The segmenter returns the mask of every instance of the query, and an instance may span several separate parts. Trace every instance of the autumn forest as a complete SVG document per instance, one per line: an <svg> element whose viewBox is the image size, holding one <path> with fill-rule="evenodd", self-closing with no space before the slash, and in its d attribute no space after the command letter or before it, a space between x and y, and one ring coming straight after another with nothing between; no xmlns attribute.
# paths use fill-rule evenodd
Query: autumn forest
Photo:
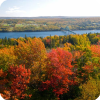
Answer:
<svg viewBox="0 0 100 100"><path fill-rule="evenodd" d="M43 38L39 38L33 37L33 38L25 36L25 38L20 37L16 39L12 38L8 38L0 39L0 92L3 98L7 99L8 100L95 100L100 94L100 33L93 33L95 34L88 33L90 34L75 35L71 34L66 36L48 36Z"/></svg>

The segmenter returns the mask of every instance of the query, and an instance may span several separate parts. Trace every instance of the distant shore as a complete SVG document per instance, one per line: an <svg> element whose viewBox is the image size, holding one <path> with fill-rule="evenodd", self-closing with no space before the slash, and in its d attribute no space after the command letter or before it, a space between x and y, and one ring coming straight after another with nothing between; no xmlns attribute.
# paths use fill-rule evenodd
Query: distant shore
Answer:
<svg viewBox="0 0 100 100"><path fill-rule="evenodd" d="M30 30L27 30L23 31L0 31L1 32L42 32L55 31L63 31L61 30L38 30L34 31ZM79 29L75 30L71 30L73 31L82 30L100 30L100 29Z"/></svg>

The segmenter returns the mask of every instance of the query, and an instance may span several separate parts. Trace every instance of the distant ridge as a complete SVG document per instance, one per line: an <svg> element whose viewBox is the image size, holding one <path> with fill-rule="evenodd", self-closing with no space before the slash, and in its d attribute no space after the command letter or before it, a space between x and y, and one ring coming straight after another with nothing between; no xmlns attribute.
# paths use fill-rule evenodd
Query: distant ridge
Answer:
<svg viewBox="0 0 100 100"><path fill-rule="evenodd" d="M40 16L38 17L0 17L0 19L35 19L48 18L89 18L96 17L100 17L100 16Z"/></svg>

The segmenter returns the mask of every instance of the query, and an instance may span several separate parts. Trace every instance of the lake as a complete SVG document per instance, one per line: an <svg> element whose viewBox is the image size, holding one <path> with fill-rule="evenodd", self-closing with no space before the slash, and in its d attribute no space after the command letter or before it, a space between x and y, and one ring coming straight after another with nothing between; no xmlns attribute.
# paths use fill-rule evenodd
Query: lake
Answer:
<svg viewBox="0 0 100 100"><path fill-rule="evenodd" d="M63 33L65 32L59 31L48 31L46 32L0 32L0 38L6 38L4 37L10 38L14 38L25 37L25 33L27 37L35 37L33 36L38 37L44 37L48 36L52 35L50 36L56 35L60 36L61 35L67 35L70 33L66 32L68 34ZM72 31L78 34L91 33L89 32L94 33L100 33L100 30L74 30L76 31Z"/></svg>

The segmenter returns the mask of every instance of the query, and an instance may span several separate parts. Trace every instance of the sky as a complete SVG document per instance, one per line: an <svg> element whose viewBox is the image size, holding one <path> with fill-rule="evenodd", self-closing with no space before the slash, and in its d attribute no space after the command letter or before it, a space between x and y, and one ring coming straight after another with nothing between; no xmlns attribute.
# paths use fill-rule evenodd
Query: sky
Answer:
<svg viewBox="0 0 100 100"><path fill-rule="evenodd" d="M0 17L31 17L48 16L100 16L100 0L0 0Z"/></svg>

